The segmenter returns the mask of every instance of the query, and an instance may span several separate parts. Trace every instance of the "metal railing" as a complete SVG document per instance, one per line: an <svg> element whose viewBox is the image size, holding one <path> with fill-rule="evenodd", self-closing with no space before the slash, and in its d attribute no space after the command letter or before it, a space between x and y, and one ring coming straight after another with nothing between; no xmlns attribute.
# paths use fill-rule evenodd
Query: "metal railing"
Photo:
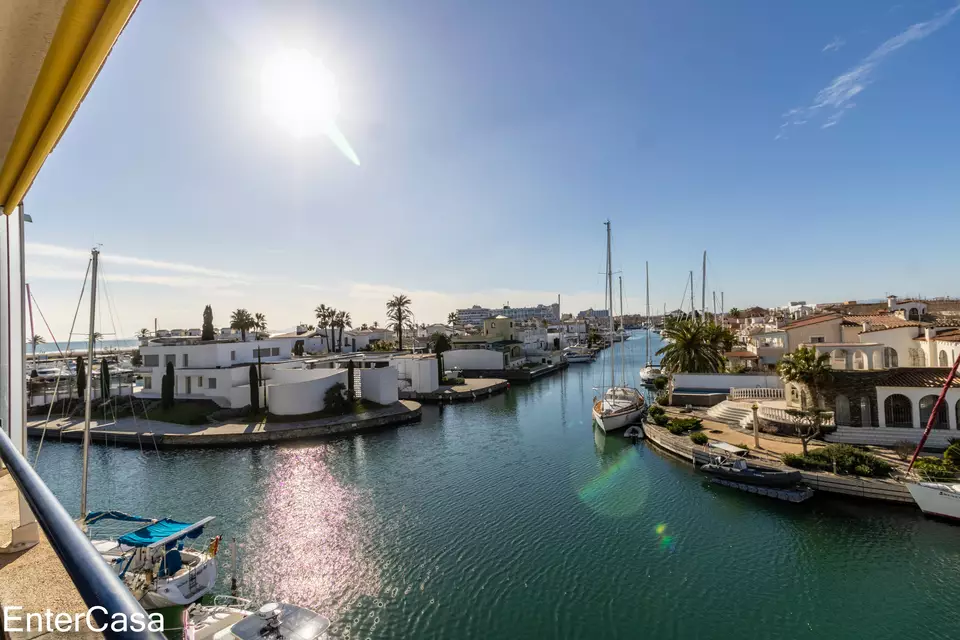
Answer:
<svg viewBox="0 0 960 640"><path fill-rule="evenodd" d="M98 628L104 628L103 636L111 640L166 640L161 633L154 631L131 631L128 626L135 620L149 622L147 614L122 581L113 572L46 485L16 448L3 429L0 429L0 456L30 508L85 604L92 609L92 616ZM128 627L127 631L114 631L109 627L115 616L125 617Z"/></svg>
<svg viewBox="0 0 960 640"><path fill-rule="evenodd" d="M731 388L730 393L731 399L784 399L784 390L779 388L764 388L758 387L756 388Z"/></svg>

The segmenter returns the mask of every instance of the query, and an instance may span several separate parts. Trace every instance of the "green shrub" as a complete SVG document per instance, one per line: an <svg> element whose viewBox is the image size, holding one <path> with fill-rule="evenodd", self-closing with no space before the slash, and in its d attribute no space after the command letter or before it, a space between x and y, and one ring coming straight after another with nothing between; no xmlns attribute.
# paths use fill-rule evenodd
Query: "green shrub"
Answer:
<svg viewBox="0 0 960 640"><path fill-rule="evenodd" d="M346 413L351 410L352 404L346 395L346 386L342 383L338 382L327 389L324 393L324 407L323 412L334 415L341 415Z"/></svg>
<svg viewBox="0 0 960 640"><path fill-rule="evenodd" d="M671 423L667 427L668 431L672 434L677 435L682 435L687 429L675 424Z"/></svg>
<svg viewBox="0 0 960 640"><path fill-rule="evenodd" d="M698 418L674 418L671 423L672 424L686 430L700 429L702 426L702 420Z"/></svg>
<svg viewBox="0 0 960 640"><path fill-rule="evenodd" d="M872 475L872 471L870 467L866 465L861 464L854 467L853 471L855 476L864 476L869 477Z"/></svg>
<svg viewBox="0 0 960 640"><path fill-rule="evenodd" d="M663 427L667 426L670 422L670 419L663 413L656 415L652 417L653 422L657 425Z"/></svg>
<svg viewBox="0 0 960 640"><path fill-rule="evenodd" d="M655 399L656 403L665 406L669 405L669 393L666 391L662 391L657 394Z"/></svg>
<svg viewBox="0 0 960 640"><path fill-rule="evenodd" d="M955 469L960 469L960 442L953 442L946 450L943 455L944 462Z"/></svg>
<svg viewBox="0 0 960 640"><path fill-rule="evenodd" d="M852 475L872 477L886 477L892 468L888 463L866 451L850 445L838 444L832 444L821 448L810 450L806 456L795 454L785 454L782 459L785 465L796 468L814 471L826 471L835 472L842 475Z"/></svg>
<svg viewBox="0 0 960 640"><path fill-rule="evenodd" d="M665 409L661 406L656 404L651 406L648 413L652 418L658 415L665 415Z"/></svg>
<svg viewBox="0 0 960 640"><path fill-rule="evenodd" d="M925 458L918 458L913 467L921 477L933 480L949 480L955 478L955 471L942 459L929 457Z"/></svg>
<svg viewBox="0 0 960 640"><path fill-rule="evenodd" d="M694 444L704 446L708 443L709 439L705 433L699 432L691 433L689 437Z"/></svg>
<svg viewBox="0 0 960 640"><path fill-rule="evenodd" d="M900 459L904 461L908 459L916 448L916 444L907 440L902 440L897 442L892 446L893 450Z"/></svg>
<svg viewBox="0 0 960 640"><path fill-rule="evenodd" d="M668 384L668 378L665 376L658 376L653 382L654 389L658 391L662 391L666 389Z"/></svg>

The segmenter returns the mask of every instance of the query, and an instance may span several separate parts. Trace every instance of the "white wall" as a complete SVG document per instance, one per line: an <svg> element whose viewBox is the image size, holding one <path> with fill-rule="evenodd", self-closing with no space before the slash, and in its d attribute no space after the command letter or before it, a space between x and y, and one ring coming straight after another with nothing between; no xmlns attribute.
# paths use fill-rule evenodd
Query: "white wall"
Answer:
<svg viewBox="0 0 960 640"><path fill-rule="evenodd" d="M267 396L270 412L276 415L299 415L317 412L324 409L324 392L338 382L347 385L347 370L326 369L304 370L312 374L326 374L321 377L303 378L297 382L288 382L277 384L267 384ZM294 378L299 376L290 376Z"/></svg>
<svg viewBox="0 0 960 640"><path fill-rule="evenodd" d="M910 349L920 348L924 343L914 340L918 332L918 327L900 327L891 329L870 331L859 335L859 342L875 342L894 349L897 353L898 367L911 367Z"/></svg>
<svg viewBox="0 0 960 640"><path fill-rule="evenodd" d="M227 408L241 408L250 405L250 390L249 383L232 387L224 393ZM267 397L266 388L262 386L259 388L260 396L260 407L265 406Z"/></svg>
<svg viewBox="0 0 960 640"><path fill-rule="evenodd" d="M711 374L674 374L673 379L674 388L687 389L707 389L728 390L732 388L783 388L783 384L778 375Z"/></svg>
<svg viewBox="0 0 960 640"><path fill-rule="evenodd" d="M459 368L464 369L499 370L504 369L503 354L498 351L483 349L454 349L443 353L444 365L445 369Z"/></svg>
<svg viewBox="0 0 960 640"><path fill-rule="evenodd" d="M370 369L360 369L360 385L362 398L382 405L391 405L399 400L398 388L398 370L392 366ZM434 369L437 369L434 362Z"/></svg>
<svg viewBox="0 0 960 640"><path fill-rule="evenodd" d="M422 358L398 357L393 360L393 366L398 370L398 379L409 381L409 385L404 388L421 393L430 393L439 389L439 372L436 358ZM443 353L445 367L448 368L446 356L451 350Z"/></svg>

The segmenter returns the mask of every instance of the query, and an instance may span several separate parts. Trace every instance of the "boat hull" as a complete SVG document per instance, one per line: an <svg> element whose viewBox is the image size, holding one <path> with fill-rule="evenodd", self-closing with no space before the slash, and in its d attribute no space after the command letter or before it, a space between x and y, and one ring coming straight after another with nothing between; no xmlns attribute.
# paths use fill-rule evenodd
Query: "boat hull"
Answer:
<svg viewBox="0 0 960 640"><path fill-rule="evenodd" d="M145 609L156 609L177 606L184 606L197 601L215 586L217 575L216 558L209 558L190 571L168 578L156 578L149 588L139 600Z"/></svg>
<svg viewBox="0 0 960 640"><path fill-rule="evenodd" d="M623 429L632 424L639 422L642 416L644 407L604 415L595 407L592 412L593 419L600 427L605 432L617 431Z"/></svg>
<svg viewBox="0 0 960 640"><path fill-rule="evenodd" d="M960 492L947 489L945 484L937 483L907 483L908 490L917 504L924 513L933 516L948 518L953 520L960 521Z"/></svg>
<svg viewBox="0 0 960 640"><path fill-rule="evenodd" d="M593 362L595 358L591 356L587 355L567 355L566 359L568 363L586 363Z"/></svg>
<svg viewBox="0 0 960 640"><path fill-rule="evenodd" d="M715 477L750 485L772 487L789 487L795 485L802 479L800 473L795 471L761 471L749 468L742 470L735 469L713 464L708 464L700 467L701 471Z"/></svg>

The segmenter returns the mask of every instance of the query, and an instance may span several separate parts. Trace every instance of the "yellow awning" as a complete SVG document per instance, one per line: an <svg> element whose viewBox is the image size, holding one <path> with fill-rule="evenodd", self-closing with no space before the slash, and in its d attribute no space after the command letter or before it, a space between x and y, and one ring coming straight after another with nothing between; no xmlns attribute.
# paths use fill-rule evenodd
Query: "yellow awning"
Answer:
<svg viewBox="0 0 960 640"><path fill-rule="evenodd" d="M139 0L0 0L0 137L0 211L10 214L23 199L47 157L59 140L95 79L117 39L138 5Z"/></svg>

